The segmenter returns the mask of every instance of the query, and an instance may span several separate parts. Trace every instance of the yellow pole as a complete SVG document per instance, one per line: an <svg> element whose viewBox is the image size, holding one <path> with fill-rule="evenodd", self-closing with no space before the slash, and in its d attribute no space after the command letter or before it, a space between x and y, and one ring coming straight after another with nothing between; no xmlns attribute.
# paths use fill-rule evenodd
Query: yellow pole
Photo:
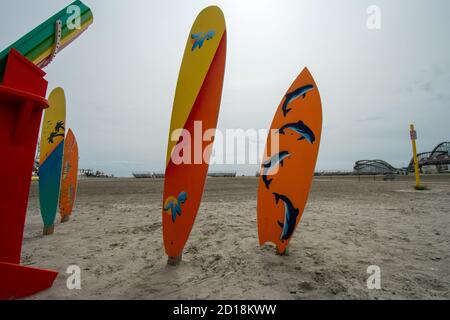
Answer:
<svg viewBox="0 0 450 320"><path fill-rule="evenodd" d="M417 153L416 143L417 135L413 124L410 125L410 130L412 145L413 154L414 164L415 174L416 188L420 187L420 181L419 166L418 162Z"/></svg>

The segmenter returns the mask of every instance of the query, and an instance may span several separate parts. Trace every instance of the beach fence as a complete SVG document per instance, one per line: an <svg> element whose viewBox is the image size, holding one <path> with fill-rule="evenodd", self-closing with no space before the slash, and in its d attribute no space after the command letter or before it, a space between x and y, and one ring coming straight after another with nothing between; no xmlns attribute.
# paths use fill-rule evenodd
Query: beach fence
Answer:
<svg viewBox="0 0 450 320"><path fill-rule="evenodd" d="M134 172L131 174L135 177L134 178L140 179L144 179L153 178L153 173L151 172Z"/></svg>
<svg viewBox="0 0 450 320"><path fill-rule="evenodd" d="M207 174L209 175L207 176L216 178L223 177L233 177L233 178L237 176L237 172L211 172Z"/></svg>
<svg viewBox="0 0 450 320"><path fill-rule="evenodd" d="M166 176L165 175L164 173L146 172L133 172L132 174L134 178L141 179L162 179Z"/></svg>

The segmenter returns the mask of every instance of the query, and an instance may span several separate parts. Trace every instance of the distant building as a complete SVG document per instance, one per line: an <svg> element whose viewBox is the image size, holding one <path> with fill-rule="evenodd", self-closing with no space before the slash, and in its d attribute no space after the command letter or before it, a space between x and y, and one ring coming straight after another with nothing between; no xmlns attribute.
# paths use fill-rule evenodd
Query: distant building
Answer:
<svg viewBox="0 0 450 320"><path fill-rule="evenodd" d="M381 160L360 160L355 163L354 169L354 173L357 174L383 174L396 173L400 171L385 161Z"/></svg>

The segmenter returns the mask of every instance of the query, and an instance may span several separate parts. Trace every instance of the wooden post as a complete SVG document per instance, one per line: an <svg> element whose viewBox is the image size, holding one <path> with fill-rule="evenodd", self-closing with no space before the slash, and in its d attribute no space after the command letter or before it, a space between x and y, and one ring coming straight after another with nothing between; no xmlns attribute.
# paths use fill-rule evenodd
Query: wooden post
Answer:
<svg viewBox="0 0 450 320"><path fill-rule="evenodd" d="M289 250L287 246L283 252L279 252L277 249L276 253L277 255L282 256L289 256Z"/></svg>
<svg viewBox="0 0 450 320"><path fill-rule="evenodd" d="M54 233L54 226L50 226L52 227L44 227L43 230L43 234L44 236L51 235Z"/></svg>
<svg viewBox="0 0 450 320"><path fill-rule="evenodd" d="M177 257L170 257L169 255L168 259L167 264L171 266L176 266L180 264L182 260L182 254L181 254Z"/></svg>

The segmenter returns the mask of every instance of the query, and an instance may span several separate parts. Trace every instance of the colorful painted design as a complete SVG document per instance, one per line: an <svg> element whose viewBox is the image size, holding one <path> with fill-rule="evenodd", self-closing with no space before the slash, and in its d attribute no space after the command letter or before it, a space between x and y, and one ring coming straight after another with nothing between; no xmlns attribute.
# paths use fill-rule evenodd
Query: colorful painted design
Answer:
<svg viewBox="0 0 450 320"><path fill-rule="evenodd" d="M60 191L64 146L66 106L65 94L62 88L56 88L51 93L49 97L49 103L50 107L45 111L43 125L41 134L40 151L39 184L39 193L41 213L44 224L44 233L48 234L52 233L55 218L57 210Z"/></svg>
<svg viewBox="0 0 450 320"><path fill-rule="evenodd" d="M50 93L49 100L50 107L45 111L41 134L40 149L40 167L43 163L57 147L61 143L63 143L65 135L65 116L66 112L65 107L65 96L62 88L56 88Z"/></svg>
<svg viewBox="0 0 450 320"><path fill-rule="evenodd" d="M64 139L64 132L65 130L63 121L58 121L60 122L57 122L54 128L54 129L47 138L48 143L50 144L54 144L55 142L55 138L59 137L63 137Z"/></svg>
<svg viewBox="0 0 450 320"><path fill-rule="evenodd" d="M78 145L75 137L71 129L69 129L66 137L64 146L63 169L61 183L61 187L59 204L60 210L61 221L67 221L72 213L75 201L77 189L78 171L78 161L79 157L78 152Z"/></svg>
<svg viewBox="0 0 450 320"><path fill-rule="evenodd" d="M269 155L277 154L280 149L285 155L289 154L289 161L285 161L284 166L275 172L266 171L267 175L262 174L259 184L257 206L257 217L259 241L261 245L270 242L276 244L278 253L284 253L301 218L307 201L312 182L321 139L322 123L322 107L319 92L312 76L306 67L290 87L280 104L275 114L270 130L274 136L268 135L265 154L269 157ZM289 134L288 129L301 136L293 140ZM263 163L270 166L277 163L270 158ZM280 210L280 203L284 203L284 210ZM272 145L274 141L278 142Z"/></svg>
<svg viewBox="0 0 450 320"><path fill-rule="evenodd" d="M285 125L281 127L278 131L279 134L284 135L286 130L290 129L291 130L301 135L298 139L296 139L300 141L306 139L309 143L313 144L315 140L315 136L313 132L302 120L299 121L295 123L290 123Z"/></svg>
<svg viewBox="0 0 450 320"><path fill-rule="evenodd" d="M193 226L200 204L209 165L207 162L211 153L210 143L204 142L201 146L200 152L204 155L200 164L187 163L175 164L172 159L172 154L178 149L183 140L180 129L190 132L194 137L194 122L202 122L202 135L208 130L216 128L220 106L224 76L226 55L226 35L225 20L222 12L217 6L211 6L201 12L194 23L187 40L182 64L180 70L173 106L168 145L167 154L163 202L171 196L179 194L181 189L189 195L189 200L182 205L182 215L176 215L176 224L173 220L174 215L167 214L163 207L162 214L165 251L169 257L175 258L180 256ZM215 34L205 35L204 41L208 40L208 45L201 43L202 33L206 30L214 30ZM199 42L193 55L193 49L192 35L198 35ZM195 152L191 152L194 157Z"/></svg>
<svg viewBox="0 0 450 320"><path fill-rule="evenodd" d="M208 41L214 38L215 34L215 30L211 30L207 32L202 32L190 35L193 41L193 45L191 51L193 51L197 48L201 49L206 39L206 41Z"/></svg>
<svg viewBox="0 0 450 320"><path fill-rule="evenodd" d="M174 196L169 196L164 203L164 211L168 212L171 216L174 223L176 222L176 219L177 215L181 217L182 211L181 205L185 203L187 200L187 193L185 192L181 192L178 197L179 198L172 197Z"/></svg>
<svg viewBox="0 0 450 320"><path fill-rule="evenodd" d="M283 105L282 110L284 117L288 116L287 115L292 109L288 108L289 105L295 100L301 97L304 99L305 98L307 93L314 89L314 86L310 84L303 86L293 91L288 93L285 97L285 101Z"/></svg>
<svg viewBox="0 0 450 320"><path fill-rule="evenodd" d="M268 179L267 177L271 172L272 174L273 170L277 169L279 165L282 167L284 166L284 160L292 155L287 151L282 151L273 156L262 164L262 179L267 189L269 189L270 185L273 180L274 179Z"/></svg>

